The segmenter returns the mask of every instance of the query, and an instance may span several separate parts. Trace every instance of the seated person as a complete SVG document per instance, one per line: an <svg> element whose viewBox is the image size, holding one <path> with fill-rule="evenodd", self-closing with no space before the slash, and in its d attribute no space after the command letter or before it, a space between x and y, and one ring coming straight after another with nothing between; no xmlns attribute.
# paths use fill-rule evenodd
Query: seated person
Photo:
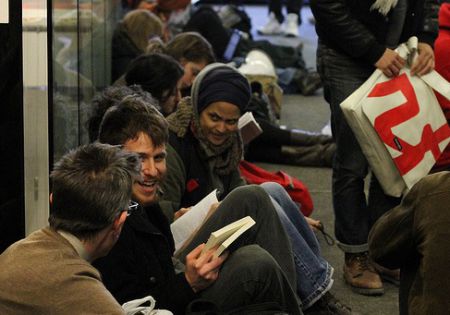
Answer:
<svg viewBox="0 0 450 315"><path fill-rule="evenodd" d="M92 142L97 141L99 129L101 121L107 109L117 104L125 98L131 95L139 96L141 98L146 102L155 104L156 107L157 101L147 92L143 91L141 87L136 85L130 86L131 87L125 86L120 85L118 86L111 86L106 88L102 91L94 96L92 103L93 112L91 117L89 118L88 125L89 141Z"/></svg>
<svg viewBox="0 0 450 315"><path fill-rule="evenodd" d="M305 64L302 53L302 46L295 47L276 45L266 40L251 40L246 34L224 27L218 13L208 6L191 6L188 1L170 1L172 5L168 5L168 1L163 1L157 0L151 10L160 17L170 31L172 37L183 32L198 32L212 45L217 60L227 62L244 58L251 50L258 49L262 50L270 56L277 68L286 69L290 70L285 73L286 77L290 77L290 82L281 82L289 90L293 92L298 92L304 95L311 95L322 86L320 78L317 72L309 72Z"/></svg>
<svg viewBox="0 0 450 315"><path fill-rule="evenodd" d="M138 57L131 62L123 78L123 82L115 82L119 84L125 84L129 86L134 85L138 85L144 90L149 93L158 100L161 113L166 116L175 111L178 103L181 98L180 88L182 83L181 81L184 74L184 70L181 66L175 59L168 55L157 53L150 53Z"/></svg>
<svg viewBox="0 0 450 315"><path fill-rule="evenodd" d="M400 205L387 212L377 220L371 230L368 243L370 256L376 263L391 269L397 268L401 269L399 296L400 315L448 314L450 307L450 301L448 297L450 290L450 273L447 269L450 264L450 248L449 237L450 215L449 211L450 199L450 172L440 172L428 176L419 181L404 197Z"/></svg>
<svg viewBox="0 0 450 315"><path fill-rule="evenodd" d="M162 53L172 57L181 64L184 70L184 73L181 79L180 88L183 96L190 93L190 88L197 74L207 65L215 61L215 56L211 45L201 34L194 32L184 32L175 36L169 41L165 43L158 39L152 39L147 47L147 53Z"/></svg>
<svg viewBox="0 0 450 315"><path fill-rule="evenodd" d="M160 203L169 217L179 215L177 209L192 207L214 189L219 189L222 199L236 188L245 184L240 175L238 166L242 156L242 144L237 125L238 120L245 111L250 98L250 89L247 79L235 69L219 62L205 67L197 77L192 87L192 96L181 99L177 111L167 117L170 133L167 161L169 171L162 185L163 195ZM261 186L269 194L282 223L290 238L295 258L297 281L296 287L305 311L311 308L332 308L338 314L352 314L347 307L337 303L328 291L332 285L332 267L320 255L320 250L316 239L305 218L283 188L277 184L267 183ZM313 226L317 224L316 220L308 219Z"/></svg>
<svg viewBox="0 0 450 315"><path fill-rule="evenodd" d="M168 221L158 204L161 182L166 172L166 144L168 140L167 122L157 110L138 97L126 97L119 105L114 106L107 111L100 126L99 141L116 145L122 145L124 150L138 153L142 161L141 180L135 182L132 190L133 199L139 202L141 207L129 217L124 226L117 244L107 256L96 261L95 266L99 268L106 286L120 303L146 295L151 295L156 299L158 308L166 308L177 314L183 314L189 303L199 297L215 303L221 311L230 311L234 309L263 304L291 314L301 314L300 303L293 289L296 282L293 254L286 234L269 197L260 187L250 186L237 189L221 202L217 209L203 225L189 245L194 250L179 254L184 264L177 262L178 273L173 263L174 243ZM248 214L255 220L256 224L236 241L228 254L213 258L213 250L201 256L201 252L210 233ZM236 274L242 275L236 279Z"/></svg>
<svg viewBox="0 0 450 315"><path fill-rule="evenodd" d="M262 117L260 107L270 106L262 96L262 91L258 91L252 85L252 100L248 110L252 112L263 130L263 134L251 142L245 152L245 159L249 161L257 161L306 166L330 166L336 149L332 137L296 129L282 129L271 121L269 114ZM163 53L173 57L184 66L184 73L178 86L182 89L182 94L186 96L190 95L190 88L197 74L206 66L214 61L211 45L200 34L193 32L185 32L177 35L165 45L160 41L151 40L148 51ZM151 90L155 90L156 87L150 87L149 82L168 82L168 78L164 77L165 71L155 72L150 67L146 67L142 58L139 63L133 63L132 68L140 69L141 80L129 79L127 84L134 83L138 84L145 81L147 86L146 90L153 94ZM164 116L170 115L169 111L163 110ZM165 106L175 109L177 106ZM130 67L129 71L137 72ZM143 71L144 66L147 70Z"/></svg>
<svg viewBox="0 0 450 315"><path fill-rule="evenodd" d="M129 12L124 16L123 20L119 22L114 32L112 39L112 55L111 72L112 82L118 79L125 71L129 63L135 58L144 53L150 39L154 36L159 37L163 37L163 25L159 18L147 10L134 10Z"/></svg>
<svg viewBox="0 0 450 315"><path fill-rule="evenodd" d="M137 155L122 151L117 147L101 144L91 144L67 153L55 166L51 175L52 183L52 193L50 197L51 209L49 220L50 226L37 231L12 245L0 255L0 314L125 314L123 310L103 284L99 273L90 263L94 260L107 254L118 239L129 211L132 184L139 175L140 162Z"/></svg>

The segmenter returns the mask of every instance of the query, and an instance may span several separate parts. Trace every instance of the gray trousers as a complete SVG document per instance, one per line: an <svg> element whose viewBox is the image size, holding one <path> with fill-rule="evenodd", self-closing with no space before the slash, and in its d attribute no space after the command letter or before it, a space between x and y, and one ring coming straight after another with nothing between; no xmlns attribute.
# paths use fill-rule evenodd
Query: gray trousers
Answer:
<svg viewBox="0 0 450 315"><path fill-rule="evenodd" d="M260 186L249 185L234 189L222 202L214 214L205 222L189 244L179 253L178 257L184 260L186 255L201 243L205 243L211 233L234 221L249 215L255 220L256 224L237 239L229 249L230 255L223 265L216 282L205 290L201 292L201 296L215 303L223 311L229 311L243 306L271 302L276 302L280 309L291 314L302 314L300 308L301 303L295 293L296 279L293 256L290 242L268 195Z"/></svg>

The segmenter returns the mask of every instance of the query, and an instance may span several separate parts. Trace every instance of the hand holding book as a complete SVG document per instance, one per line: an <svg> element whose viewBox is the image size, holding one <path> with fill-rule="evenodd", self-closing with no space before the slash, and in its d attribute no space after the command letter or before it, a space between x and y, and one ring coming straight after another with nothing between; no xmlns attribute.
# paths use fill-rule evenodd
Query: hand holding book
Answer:
<svg viewBox="0 0 450 315"><path fill-rule="evenodd" d="M225 253L219 257L214 255L216 247L208 250L204 251L206 244L201 244L197 247L186 256L186 265L185 276L187 281L190 285L194 292L198 292L206 288L216 281L221 266L228 257L228 253Z"/></svg>
<svg viewBox="0 0 450 315"><path fill-rule="evenodd" d="M202 254L207 252L208 250L216 248L214 255L216 257L220 256L224 250L225 250L241 235L255 224L255 222L250 216L246 216L246 217L231 223L224 227L212 233L211 234L204 248L203 249Z"/></svg>

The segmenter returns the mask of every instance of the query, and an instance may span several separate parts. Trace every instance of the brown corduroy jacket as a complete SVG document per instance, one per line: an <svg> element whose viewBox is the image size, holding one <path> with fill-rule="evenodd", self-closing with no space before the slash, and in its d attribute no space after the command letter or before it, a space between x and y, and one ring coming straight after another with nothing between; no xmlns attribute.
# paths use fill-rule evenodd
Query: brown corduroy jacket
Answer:
<svg viewBox="0 0 450 315"><path fill-rule="evenodd" d="M404 198L400 205L389 211L376 222L369 235L369 249L372 260L388 268L401 268L400 299L400 315L418 315L431 314L436 315L449 314L450 304L450 172L440 172L426 177L417 183Z"/></svg>
<svg viewBox="0 0 450 315"><path fill-rule="evenodd" d="M23 314L44 315L56 314L60 315L87 314L124 314L123 310L102 283L99 272L88 262L80 257L72 245L58 233L49 228L45 228L31 234L26 238L12 245L0 255L0 314L19 315Z"/></svg>

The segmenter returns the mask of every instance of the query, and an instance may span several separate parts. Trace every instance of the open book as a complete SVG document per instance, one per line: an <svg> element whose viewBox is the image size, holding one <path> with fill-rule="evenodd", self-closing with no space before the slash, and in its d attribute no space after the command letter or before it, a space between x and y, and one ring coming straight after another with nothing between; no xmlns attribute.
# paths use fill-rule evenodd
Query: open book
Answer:
<svg viewBox="0 0 450 315"><path fill-rule="evenodd" d="M255 224L255 222L249 215L237 221L233 222L218 230L212 233L211 234L205 246L202 251L202 253L208 250L217 246L218 247L214 254L217 257L221 255L224 250L225 250L241 235Z"/></svg>
<svg viewBox="0 0 450 315"><path fill-rule="evenodd" d="M185 241L191 237L197 230L208 216L209 210L213 204L218 203L217 194L217 188L205 197L188 211L176 220L170 225L171 231L174 239L175 245L175 251L177 251L181 248Z"/></svg>
<svg viewBox="0 0 450 315"><path fill-rule="evenodd" d="M252 113L250 112L246 112L245 114L241 116L238 122L238 127L240 130L242 139L244 144L247 144L262 133L262 129L255 119Z"/></svg>

